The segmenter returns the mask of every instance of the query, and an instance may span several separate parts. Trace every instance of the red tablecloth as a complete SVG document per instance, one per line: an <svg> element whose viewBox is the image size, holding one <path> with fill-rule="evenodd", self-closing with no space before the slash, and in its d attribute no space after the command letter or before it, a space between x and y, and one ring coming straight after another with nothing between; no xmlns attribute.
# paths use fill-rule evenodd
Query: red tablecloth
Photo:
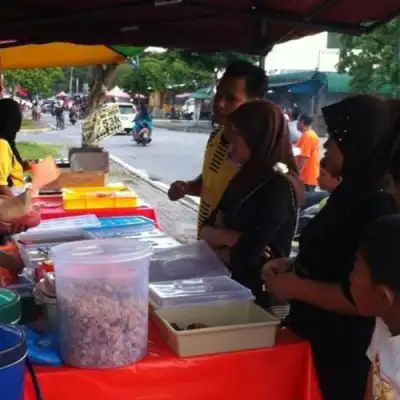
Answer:
<svg viewBox="0 0 400 400"><path fill-rule="evenodd" d="M88 214L93 214L99 217L108 217L131 216L141 216L149 218L155 221L157 229L161 229L158 218L157 213L155 209L145 205L134 208L124 208L102 209L65 210L62 203L62 196L41 196L34 199L34 204L47 204L47 207L41 206L40 209L41 218L44 220L51 219Z"/></svg>
<svg viewBox="0 0 400 400"><path fill-rule="evenodd" d="M278 343L274 348L181 359L174 354L159 336L155 327L151 326L149 355L142 361L131 367L111 370L89 370L66 368L35 367L45 400L220 400L321 400L313 367L312 356L309 344L299 339L286 330L279 333ZM25 400L35 400L30 379L27 375L27 386Z"/></svg>

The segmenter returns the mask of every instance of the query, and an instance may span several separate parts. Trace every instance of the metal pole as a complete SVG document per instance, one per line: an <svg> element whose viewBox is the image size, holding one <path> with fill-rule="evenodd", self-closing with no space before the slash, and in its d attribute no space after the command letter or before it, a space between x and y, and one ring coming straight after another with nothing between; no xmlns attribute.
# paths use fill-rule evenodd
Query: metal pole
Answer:
<svg viewBox="0 0 400 400"><path fill-rule="evenodd" d="M396 73L395 82L393 82L396 89L395 90L395 98L400 98L400 37L398 37L396 42L394 58L396 67Z"/></svg>
<svg viewBox="0 0 400 400"><path fill-rule="evenodd" d="M72 95L73 85L73 71L74 67L71 67L70 70L70 76L69 87L69 91L70 95Z"/></svg>
<svg viewBox="0 0 400 400"><path fill-rule="evenodd" d="M259 63L260 69L261 67L264 71L265 69L265 58L267 58L263 55L260 55L259 58Z"/></svg>

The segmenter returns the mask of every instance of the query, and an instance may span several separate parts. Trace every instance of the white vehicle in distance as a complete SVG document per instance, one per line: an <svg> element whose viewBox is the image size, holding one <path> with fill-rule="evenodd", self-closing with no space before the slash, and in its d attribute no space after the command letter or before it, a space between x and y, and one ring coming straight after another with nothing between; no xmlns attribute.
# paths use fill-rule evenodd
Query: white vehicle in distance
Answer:
<svg viewBox="0 0 400 400"><path fill-rule="evenodd" d="M120 113L120 117L122 125L124 132L130 134L134 125L134 120L137 114L137 111L135 105L131 103L127 102L115 102L117 103L112 103L110 104L115 104L118 106Z"/></svg>

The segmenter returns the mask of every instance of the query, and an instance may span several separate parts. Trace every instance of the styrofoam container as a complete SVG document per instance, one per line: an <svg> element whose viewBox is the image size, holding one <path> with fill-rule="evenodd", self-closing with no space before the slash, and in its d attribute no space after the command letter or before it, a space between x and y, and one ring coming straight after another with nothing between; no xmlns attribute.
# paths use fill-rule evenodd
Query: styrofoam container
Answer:
<svg viewBox="0 0 400 400"><path fill-rule="evenodd" d="M226 304L159 309L154 312L153 319L159 329L160 333L175 353L181 357L195 356L271 347L275 344L276 331L280 321L250 301L239 301ZM208 328L181 331L177 331L171 326L172 322L185 329L188 325L195 323L206 324Z"/></svg>
<svg viewBox="0 0 400 400"><path fill-rule="evenodd" d="M149 285L149 300L152 306L157 309L162 308L181 307L197 305L206 305L212 303L228 303L233 301L246 300L253 300L254 298L251 291L233 280L226 276L214 277L198 278L187 280L154 283Z"/></svg>
<svg viewBox="0 0 400 400"><path fill-rule="evenodd" d="M213 276L231 276L230 272L219 259L211 248L203 241L196 241L196 242L167 249L163 251L159 251L154 254L150 266L150 277L149 281L152 283L176 280L180 280Z"/></svg>

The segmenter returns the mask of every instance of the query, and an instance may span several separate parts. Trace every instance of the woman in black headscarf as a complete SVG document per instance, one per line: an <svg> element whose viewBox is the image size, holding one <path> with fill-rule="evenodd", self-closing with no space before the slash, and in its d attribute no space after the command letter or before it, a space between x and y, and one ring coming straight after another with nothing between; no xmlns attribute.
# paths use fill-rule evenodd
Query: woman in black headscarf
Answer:
<svg viewBox="0 0 400 400"><path fill-rule="evenodd" d="M270 254L276 257L284 257L290 255L291 243L296 225L297 209L303 195L303 188L299 180L297 167L293 154L286 122L281 110L275 103L259 100L246 103L233 112L228 118L228 122L225 126L226 134L232 145L231 162L239 162L241 169L229 184L217 208L200 232L200 237L207 241L231 270L234 279L251 289L259 304L266 306L261 276L261 269L264 261L264 250L268 245Z"/></svg>
<svg viewBox="0 0 400 400"><path fill-rule="evenodd" d="M330 137L324 145L326 152L326 167L329 172L343 177L343 181L332 193L326 205L309 224L300 236L299 253L293 264L288 260L276 260L266 264L264 271L267 290L282 300L291 300L291 309L288 321L290 329L311 342L324 400L363 400L369 368L369 362L365 354L370 341L375 320L359 316L350 293L349 278L360 238L366 226L377 218L396 212L395 200L383 183L390 159L399 143L400 102L364 95L358 95L322 109Z"/></svg>
<svg viewBox="0 0 400 400"><path fill-rule="evenodd" d="M16 145L16 136L21 127L22 120L22 116L19 105L17 102L11 99L1 99L0 102L0 195L11 196L13 195L10 189L11 187L24 185L24 168L25 164L20 155Z"/></svg>

